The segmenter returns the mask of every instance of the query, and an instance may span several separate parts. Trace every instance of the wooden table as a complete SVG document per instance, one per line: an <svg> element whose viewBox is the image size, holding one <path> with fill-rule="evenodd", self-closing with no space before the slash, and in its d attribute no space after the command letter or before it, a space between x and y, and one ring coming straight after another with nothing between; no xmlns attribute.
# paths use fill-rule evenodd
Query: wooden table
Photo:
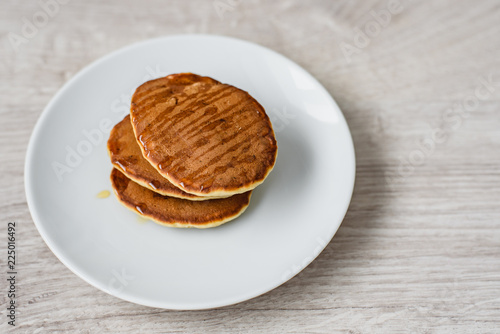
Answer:
<svg viewBox="0 0 500 334"><path fill-rule="evenodd" d="M499 333L500 327L500 9L498 1L360 1L167 1L76 1L43 9L37 1L2 1L0 13L0 81L1 213L1 333L11 331L6 315L7 299L6 269L7 222L17 222L18 278L18 311L15 328L19 333L186 332L209 333L268 332L321 333L343 332L356 333ZM144 307L125 302L93 288L64 267L43 242L30 217L24 193L23 166L28 140L37 118L50 99L65 82L86 65L120 47L149 38L182 33L202 33L227 35L259 43L291 58L312 73L337 100L348 121L356 147L357 180L349 212L333 241L308 268L284 285L260 297L232 306L209 311L179 312ZM23 26L37 23L36 32Z"/></svg>

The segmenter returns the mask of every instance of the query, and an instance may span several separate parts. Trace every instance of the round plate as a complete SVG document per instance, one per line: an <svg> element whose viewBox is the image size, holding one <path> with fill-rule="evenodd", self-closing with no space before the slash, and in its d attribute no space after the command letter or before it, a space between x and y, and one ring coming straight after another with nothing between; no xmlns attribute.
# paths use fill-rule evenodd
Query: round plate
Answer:
<svg viewBox="0 0 500 334"><path fill-rule="evenodd" d="M288 59L268 49L248 42L220 36L184 35L149 40L117 51L91 64L69 81L50 102L37 122L28 147L25 169L25 182L27 199L34 222L45 242L62 263L90 284L112 295L138 304L169 309L205 309L234 304L260 295L284 283L308 265L324 248L335 234L348 208L354 184L355 160L351 136L342 113L328 92L306 71ZM105 147L110 129L128 113L131 94L142 82L178 72L190 72L211 77L247 91L262 104L272 121L279 147L276 165L266 181L255 190L247 211L237 219L219 227L205 230L168 228L144 220L118 203L114 195L105 198L105 190L111 191L109 176L112 167Z"/></svg>

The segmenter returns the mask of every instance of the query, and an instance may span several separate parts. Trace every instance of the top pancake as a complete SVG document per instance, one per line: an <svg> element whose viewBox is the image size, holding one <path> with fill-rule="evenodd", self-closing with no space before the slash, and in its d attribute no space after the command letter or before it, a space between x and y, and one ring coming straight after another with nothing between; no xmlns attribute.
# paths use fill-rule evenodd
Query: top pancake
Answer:
<svg viewBox="0 0 500 334"><path fill-rule="evenodd" d="M271 123L262 106L246 92L208 77L204 77L189 73L180 73L147 82L137 88L132 98L131 109L131 119L135 135L144 156L161 175L186 192L200 196L227 196L248 191L262 183L274 166L277 153L277 146Z"/></svg>

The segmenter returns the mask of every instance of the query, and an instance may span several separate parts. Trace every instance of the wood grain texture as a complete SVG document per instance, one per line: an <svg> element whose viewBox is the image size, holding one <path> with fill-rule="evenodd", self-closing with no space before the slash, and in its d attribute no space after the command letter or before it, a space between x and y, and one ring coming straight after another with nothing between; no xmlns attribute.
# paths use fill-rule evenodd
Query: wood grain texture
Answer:
<svg viewBox="0 0 500 334"><path fill-rule="evenodd" d="M278 332L301 333L498 333L500 326L500 38L500 6L497 1L402 1L402 10L347 63L341 48L342 42L354 45L355 29L374 19L369 11L385 9L388 1L241 1L220 17L212 1L70 1L16 52L7 40L10 32L20 33L24 17L30 19L41 8L37 1L4 0L0 12L0 113L4 122L0 132L1 159L0 174L1 249L5 249L7 221L18 222L18 326L13 330L7 324L5 313L6 302L5 255L1 255L0 332L37 333L122 333L191 332L195 333ZM134 305L101 292L71 273L49 250L35 228L26 205L23 181L23 166L27 143L35 122L48 101L67 80L92 61L120 47L148 38L183 33L206 33L227 35L256 42L286 55L310 71L337 100L348 121L356 147L357 179L350 210L335 238L308 268L284 285L260 297L222 309L193 312L173 312ZM484 78L493 80L488 98L480 100L470 112L459 113L446 111L467 100ZM434 129L441 129L444 137L421 157Z"/></svg>

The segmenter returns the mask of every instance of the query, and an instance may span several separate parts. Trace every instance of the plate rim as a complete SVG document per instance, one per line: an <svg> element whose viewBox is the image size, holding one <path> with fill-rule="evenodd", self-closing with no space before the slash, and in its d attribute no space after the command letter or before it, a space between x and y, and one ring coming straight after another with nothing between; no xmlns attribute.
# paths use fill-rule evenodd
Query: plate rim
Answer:
<svg viewBox="0 0 500 334"><path fill-rule="evenodd" d="M26 200L31 217L38 232L49 249L63 265L81 279L92 286L114 297L133 303L149 307L173 310L204 310L224 307L240 303L260 296L277 288L295 277L312 263L324 250L332 240L344 220L351 202L356 178L356 162L355 149L350 129L343 113L336 101L327 89L311 74L301 66L287 57L271 49L253 42L223 35L211 34L176 34L157 37L135 42L111 52L87 64L61 86L45 107L38 117L30 135L25 156L24 173L24 184ZM125 294L117 294L109 291L90 275L86 275L78 270L77 266L73 264L71 259L61 250L57 250L50 237L50 233L45 229L39 214L35 207L36 199L32 188L33 182L31 177L33 166L35 141L42 133L53 105L69 90L78 79L96 66L110 58L114 57L129 50L151 44L174 39L185 39L187 38L221 39L233 43L240 43L272 54L285 61L292 63L312 80L320 90L327 94L338 111L340 121L347 129L347 143L350 157L345 157L351 160L353 170L352 175L348 181L350 190L345 198L345 202L339 210L341 217L332 231L331 235L325 236L326 241L320 251L301 264L301 269L286 278L280 277L270 288L266 286L257 293L246 293L227 302L207 303L211 305L197 305L193 302L191 307L176 307L167 301L162 302L162 306L155 302L149 302L137 296L132 296Z"/></svg>

